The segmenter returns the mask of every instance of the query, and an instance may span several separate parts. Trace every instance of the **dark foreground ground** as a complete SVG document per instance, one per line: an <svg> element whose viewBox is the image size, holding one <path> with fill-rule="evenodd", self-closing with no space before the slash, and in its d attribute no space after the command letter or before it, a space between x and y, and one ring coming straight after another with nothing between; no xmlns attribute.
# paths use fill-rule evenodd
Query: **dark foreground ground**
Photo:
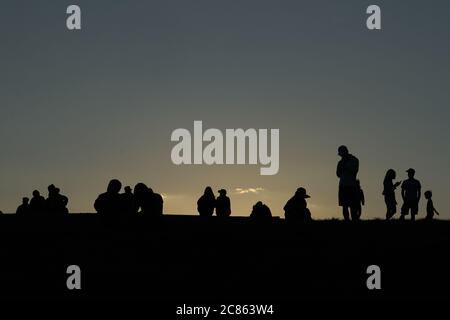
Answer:
<svg viewBox="0 0 450 320"><path fill-rule="evenodd" d="M105 223L93 215L74 215L58 220L20 220L14 216L0 216L0 298L67 299L148 299L154 301L192 301L213 302L239 301L254 302L297 301L331 299L385 300L424 299L450 299L450 222L438 221L409 223L374 221L347 223L340 221L321 221L297 226L287 225L284 220L278 219L264 223L257 223L246 218L232 218L223 220L184 216L167 216L158 220L140 217L126 221ZM66 267L77 264L81 269L82 291L69 291L66 286ZM369 291L366 286L366 267L374 264L381 267L381 291Z"/></svg>

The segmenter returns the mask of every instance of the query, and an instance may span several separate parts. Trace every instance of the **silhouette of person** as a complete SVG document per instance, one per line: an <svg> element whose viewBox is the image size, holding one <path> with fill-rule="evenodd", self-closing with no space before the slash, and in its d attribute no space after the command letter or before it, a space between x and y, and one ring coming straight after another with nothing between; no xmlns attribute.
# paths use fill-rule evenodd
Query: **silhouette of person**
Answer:
<svg viewBox="0 0 450 320"><path fill-rule="evenodd" d="M311 197L306 193L305 188L301 187L296 190L296 191L293 197L289 199L284 207L286 221L306 221L311 220L311 212L307 207L307 203L306 199Z"/></svg>
<svg viewBox="0 0 450 320"><path fill-rule="evenodd" d="M365 204L365 198L364 193L362 189L360 184L360 180L356 180L357 184L358 191L357 196L356 213L356 217L358 221L361 217L362 213L362 206L366 205Z"/></svg>
<svg viewBox="0 0 450 320"><path fill-rule="evenodd" d="M211 187L205 187L204 194L198 199L197 204L197 209L200 216L211 216L213 215L216 203L216 199Z"/></svg>
<svg viewBox="0 0 450 320"><path fill-rule="evenodd" d="M126 186L124 189L125 192L121 195L122 197L122 204L124 212L125 213L129 214L133 214L137 213L138 208L137 207L134 194L133 195L132 189L130 186Z"/></svg>
<svg viewBox="0 0 450 320"><path fill-rule="evenodd" d="M48 197L46 200L46 211L50 214L58 214L56 215L68 213L67 205L68 203L68 198L60 193L60 189L56 187L53 184L48 187Z"/></svg>
<svg viewBox="0 0 450 320"><path fill-rule="evenodd" d="M122 185L120 181L116 179L112 179L108 184L106 192L99 195L94 203L94 207L97 212L102 215L113 217L119 215L123 214L123 201L120 192Z"/></svg>
<svg viewBox="0 0 450 320"><path fill-rule="evenodd" d="M439 212L434 208L432 197L432 191L427 191L424 193L425 199L429 200L427 202L426 212L427 210L426 220L432 220L434 216L434 212L435 213L439 216Z"/></svg>
<svg viewBox="0 0 450 320"><path fill-rule="evenodd" d="M41 193L37 190L34 190L32 194L33 194L33 196L30 202L30 212L33 214L41 214L45 213L46 205L46 201L44 197L39 194Z"/></svg>
<svg viewBox="0 0 450 320"><path fill-rule="evenodd" d="M22 204L17 208L16 213L18 215L25 216L29 214L30 212L29 198L25 197L23 198L22 199Z"/></svg>
<svg viewBox="0 0 450 320"><path fill-rule="evenodd" d="M153 216L159 216L163 214L163 199L160 194L154 193L152 189L147 187L144 183L138 183L134 189L134 193L138 210L140 209L142 214Z"/></svg>
<svg viewBox="0 0 450 320"><path fill-rule="evenodd" d="M384 198L387 210L386 215L386 220L390 219L396 214L397 210L397 203L395 195L395 191L397 187L401 184L401 181L393 183L393 181L396 177L396 173L393 169L389 169L386 173L383 183L383 190L382 194Z"/></svg>
<svg viewBox="0 0 450 320"><path fill-rule="evenodd" d="M356 181L359 168L359 161L356 157L349 153L347 146L340 146L338 149L338 154L341 158L337 166L336 173L339 180L339 191L338 195L339 201L339 206L342 206L343 210L343 215L345 220L350 220L349 209L350 207L350 213L353 220L358 219L357 215L358 203L358 189Z"/></svg>
<svg viewBox="0 0 450 320"><path fill-rule="evenodd" d="M266 205L264 204L260 201L258 201L253 207L253 209L250 215L251 218L258 219L269 219L273 216L272 215L270 208Z"/></svg>
<svg viewBox="0 0 450 320"><path fill-rule="evenodd" d="M406 214L407 216L411 210L411 220L414 221L415 217L418 213L418 205L420 200L421 194L421 185L419 181L414 178L415 174L415 170L411 168L406 171L408 174L408 179L403 182L401 187L403 192L401 193L403 201L403 205L401 209L401 215L400 219L404 221Z"/></svg>
<svg viewBox="0 0 450 320"><path fill-rule="evenodd" d="M216 215L219 217L227 217L231 215L231 204L230 199L227 195L226 197L227 192L224 188L219 190L219 195L216 200L216 206L215 204L216 210Z"/></svg>
<svg viewBox="0 0 450 320"><path fill-rule="evenodd" d="M151 211L153 215L159 216L163 215L163 202L164 204L163 198L161 195L161 194L156 193L150 188L149 187L149 191L151 195Z"/></svg>

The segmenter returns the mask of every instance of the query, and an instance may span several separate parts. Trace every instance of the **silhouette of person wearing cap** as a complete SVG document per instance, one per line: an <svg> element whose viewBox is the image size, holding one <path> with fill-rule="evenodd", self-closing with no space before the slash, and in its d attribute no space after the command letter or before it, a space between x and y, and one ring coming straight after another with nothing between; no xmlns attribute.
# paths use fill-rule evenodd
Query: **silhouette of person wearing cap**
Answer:
<svg viewBox="0 0 450 320"><path fill-rule="evenodd" d="M396 179L396 173L393 169L389 169L386 173L383 183L383 190L382 194L384 198L387 210L386 215L386 220L390 219L396 214L397 210L397 203L395 193L396 188L401 185L401 181L393 183L393 180Z"/></svg>
<svg viewBox="0 0 450 320"><path fill-rule="evenodd" d="M438 216L439 214L439 212L435 209L432 198L432 191L429 190L424 193L425 199L429 200L427 202L426 212L427 210L426 220L432 220L434 216L435 212Z"/></svg>
<svg viewBox="0 0 450 320"><path fill-rule="evenodd" d="M110 217L114 217L119 215L123 213L123 200L121 194L120 196L120 191L122 187L122 183L116 179L112 179L108 184L106 192L99 195L94 203L94 207L97 212L102 215Z"/></svg>
<svg viewBox="0 0 450 320"><path fill-rule="evenodd" d="M44 197L39 194L41 193L37 190L34 190L32 194L33 194L33 196L30 202L30 212L35 215L45 214L46 201Z"/></svg>
<svg viewBox="0 0 450 320"><path fill-rule="evenodd" d="M216 200L216 215L219 217L227 217L231 215L231 206L230 199L227 195L226 197L227 191L224 189L218 190L219 194L219 195Z"/></svg>
<svg viewBox="0 0 450 320"><path fill-rule="evenodd" d="M270 208L266 205L264 204L260 201L258 201L253 207L250 217L254 219L261 220L269 219L273 216L272 215Z"/></svg>
<svg viewBox="0 0 450 320"><path fill-rule="evenodd" d="M307 221L311 220L311 211L307 208L307 204L306 199L311 197L306 193L305 188L301 187L296 190L296 191L293 197L289 199L284 207L286 221L293 221L291 222L300 221Z"/></svg>
<svg viewBox="0 0 450 320"><path fill-rule="evenodd" d="M29 198L25 197L23 198L22 199L22 204L17 208L16 213L18 215L25 216L29 214L30 212Z"/></svg>
<svg viewBox="0 0 450 320"><path fill-rule="evenodd" d="M213 215L216 204L216 199L211 187L205 187L204 194L198 199L197 204L197 209L200 216L211 216Z"/></svg>
<svg viewBox="0 0 450 320"><path fill-rule="evenodd" d="M356 157L349 153L347 146L340 146L338 149L338 154L341 158L337 166L336 173L339 180L339 191L338 195L339 201L339 206L342 206L343 210L343 215L345 220L350 220L349 209L353 221L358 219L357 213L358 205L358 195L359 191L356 182L359 169L359 161Z"/></svg>
<svg viewBox="0 0 450 320"><path fill-rule="evenodd" d="M48 187L48 197L46 200L46 209L48 213L52 215L56 214L57 215L64 214L68 213L67 205L68 203L68 198L60 193L60 189L56 187L53 184Z"/></svg>
<svg viewBox="0 0 450 320"><path fill-rule="evenodd" d="M419 181L414 178L415 174L415 170L411 168L406 171L408 174L408 179L403 182L401 187L403 192L401 193L403 201L403 205L401 209L401 215L400 220L404 220L406 215L411 211L411 220L414 221L415 217L418 213L418 205L420 200L421 194L421 185Z"/></svg>

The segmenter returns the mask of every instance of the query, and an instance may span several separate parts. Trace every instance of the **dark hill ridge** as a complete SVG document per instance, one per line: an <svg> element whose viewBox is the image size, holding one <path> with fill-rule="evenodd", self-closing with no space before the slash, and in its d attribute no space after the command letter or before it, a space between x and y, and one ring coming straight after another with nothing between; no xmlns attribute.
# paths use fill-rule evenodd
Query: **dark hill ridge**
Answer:
<svg viewBox="0 0 450 320"><path fill-rule="evenodd" d="M450 245L450 221L419 221L415 223L394 221L363 221L355 223L340 221L316 221L300 225L289 225L282 219L258 222L245 218L235 217L224 219L187 216L165 216L161 218L136 217L120 221L102 221L98 215L75 215L43 220L24 219L13 215L0 216L0 297L17 298L21 297L44 298L139 298L157 300L181 300L194 299L204 301L226 299L245 299L253 301L274 301L300 299L355 299L450 298L450 263L448 257ZM75 292L66 289L66 267L73 264L80 265L82 272L82 291ZM366 286L366 268L373 263L381 267L381 291L369 291Z"/></svg>

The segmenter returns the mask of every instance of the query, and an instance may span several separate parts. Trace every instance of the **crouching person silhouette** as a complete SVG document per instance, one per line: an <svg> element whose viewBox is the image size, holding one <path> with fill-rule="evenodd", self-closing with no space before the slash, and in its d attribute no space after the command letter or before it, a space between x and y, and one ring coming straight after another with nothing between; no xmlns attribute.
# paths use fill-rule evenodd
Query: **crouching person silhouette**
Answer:
<svg viewBox="0 0 450 320"><path fill-rule="evenodd" d="M305 188L301 187L297 189L297 190L294 196L290 199L288 201L284 207L286 221L293 222L308 221L312 220L310 211L307 207L306 199L311 197L306 193Z"/></svg>

